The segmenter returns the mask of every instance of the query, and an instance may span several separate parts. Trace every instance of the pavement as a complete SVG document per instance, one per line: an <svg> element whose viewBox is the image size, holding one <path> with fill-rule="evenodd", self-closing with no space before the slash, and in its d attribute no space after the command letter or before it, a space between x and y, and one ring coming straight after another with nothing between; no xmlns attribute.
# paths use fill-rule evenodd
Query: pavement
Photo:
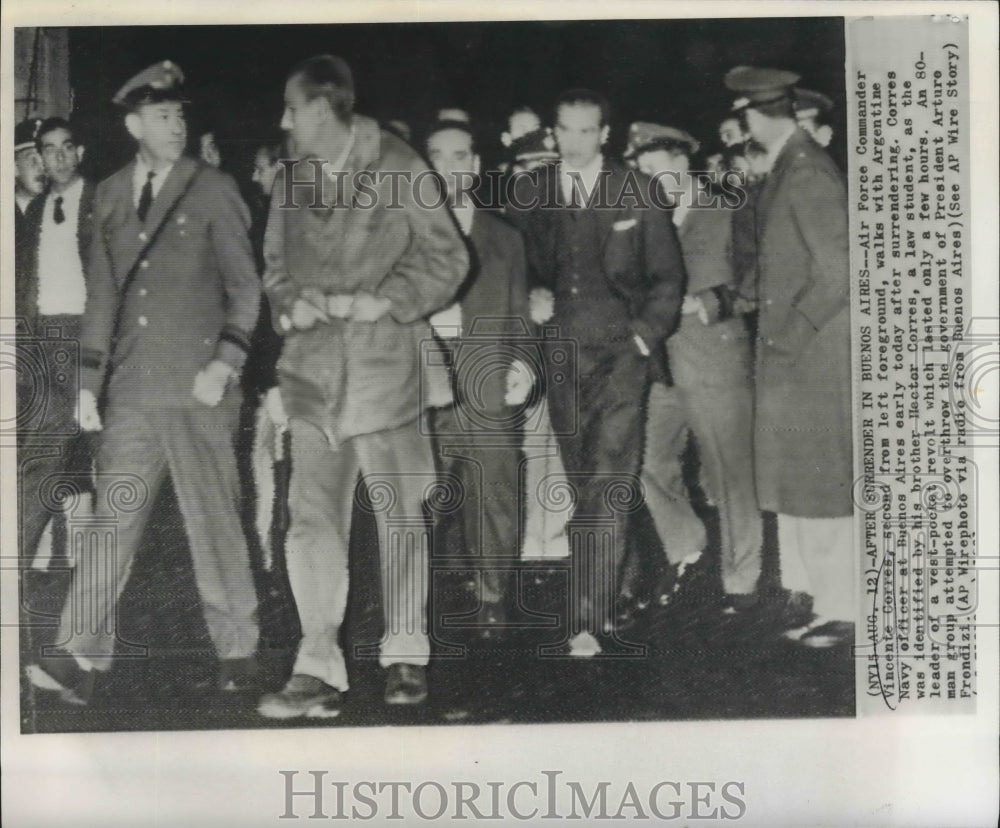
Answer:
<svg viewBox="0 0 1000 828"><path fill-rule="evenodd" d="M759 606L736 616L722 613L714 512L700 504L710 535L710 548L671 605L647 609L637 623L595 659L573 659L552 654L553 646L566 638L567 570L554 561L524 562L518 578L519 618L498 641L482 642L472 620L461 621L477 609L476 591L469 589L470 573L435 560L429 612L432 643L428 702L409 709L383 705L384 673L371 653L382 634L373 522L357 509L352 532L351 595L343 635L351 685L340 717L333 719L272 722L255 711L258 694L282 686L290 670L299 633L297 618L281 565L265 571L258 550L253 550L260 605L262 675L250 692L225 695L214 689L217 664L202 617L181 519L171 487L165 485L119 606L119 638L146 646L145 656L119 659L99 684L89 707L68 707L54 693L37 690L22 676L21 725L24 733L234 729L500 723L848 717L854 716L854 663L849 645L814 651L783 639L774 519L765 520L765 553ZM27 572L36 610L57 614L68 583L68 572ZM631 542L654 562L663 555L650 519L640 511Z"/></svg>

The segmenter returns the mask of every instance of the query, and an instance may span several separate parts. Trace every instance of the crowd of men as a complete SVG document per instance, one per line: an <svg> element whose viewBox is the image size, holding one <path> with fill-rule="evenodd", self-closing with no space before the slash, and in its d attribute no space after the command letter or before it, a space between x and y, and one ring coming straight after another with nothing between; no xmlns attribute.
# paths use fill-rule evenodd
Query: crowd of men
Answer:
<svg viewBox="0 0 1000 828"><path fill-rule="evenodd" d="M341 631L348 602L352 523L360 475L378 531L384 632L379 653L387 704L418 705L428 696L428 586L431 548L474 561L478 629L487 640L512 626L511 574L519 557L531 554L529 516L549 508L553 460L573 506L557 528L572 562L565 656L586 659L607 650L649 605L668 605L705 558L709 535L684 481L685 446L693 436L702 488L718 514L724 613L751 613L759 602L764 511L776 513L787 635L804 646L828 647L853 638L854 603L847 210L844 176L828 155L831 101L786 71L737 66L724 79L735 100L717 135L725 151L703 155L698 140L676 125L632 123L622 160L605 154L611 127L608 102L593 90L571 89L554 101L552 127L527 107L509 115L502 204L484 205L470 186L484 179L476 132L464 110L446 109L418 143L403 122L380 123L354 111L354 78L344 60L324 54L288 71L280 142L259 145L252 174L261 196L250 210L209 133L199 136L200 159L189 155L182 70L171 62L156 64L127 81L114 97L137 148L134 160L96 186L79 173L84 147L67 119L27 120L16 128L17 310L25 365L18 375L22 567L73 566L59 632L32 640L25 665L31 682L72 704L87 705L116 657L115 612L162 482L169 472L179 501L206 625L218 656L221 693L257 687L258 603L239 503L246 485L255 486L261 546L271 547L273 516L287 509L284 560L302 635L288 681L257 699L258 713L272 719L338 716L349 684ZM114 517L114 551L64 548L66 513L77 510ZM629 525L640 507L648 508L668 559L652 569L637 559ZM255 481L240 480L235 448L244 396L257 410L253 439ZM79 344L79 389L55 368L67 342ZM431 168L442 198L428 198L414 184ZM271 467L287 450L290 478L276 487ZM52 479L75 480L74 497L53 497Z"/></svg>

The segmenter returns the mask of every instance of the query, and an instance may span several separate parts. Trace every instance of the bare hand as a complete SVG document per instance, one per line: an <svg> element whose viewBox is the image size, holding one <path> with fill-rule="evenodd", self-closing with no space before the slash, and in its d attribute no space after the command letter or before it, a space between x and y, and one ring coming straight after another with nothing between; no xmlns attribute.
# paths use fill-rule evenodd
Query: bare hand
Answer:
<svg viewBox="0 0 1000 828"><path fill-rule="evenodd" d="M392 302L388 299L377 297L367 292L360 292L355 294L348 318L353 321L368 322L376 322L389 311Z"/></svg>
<svg viewBox="0 0 1000 828"><path fill-rule="evenodd" d="M351 294L334 294L326 297L326 312L332 318L346 319L350 316L355 297Z"/></svg>
<svg viewBox="0 0 1000 828"><path fill-rule="evenodd" d="M703 310L703 304L699 298L691 295L686 295L683 300L681 311L682 315L686 315L696 313Z"/></svg>
<svg viewBox="0 0 1000 828"><path fill-rule="evenodd" d="M79 393L78 407L76 413L76 418L78 423L82 430L90 432L95 431L100 431L102 428L102 424L98 409L96 398L93 392L87 389L81 389Z"/></svg>
<svg viewBox="0 0 1000 828"><path fill-rule="evenodd" d="M529 313L532 320L535 324L543 324L552 318L554 311L554 297L551 291L546 288L534 288L529 295Z"/></svg>
<svg viewBox="0 0 1000 828"><path fill-rule="evenodd" d="M217 406L224 395L227 385L233 374L233 370L231 366L220 360L214 360L196 375L192 391L192 395L200 402L206 406L213 407Z"/></svg>
<svg viewBox="0 0 1000 828"><path fill-rule="evenodd" d="M514 360L508 370L506 381L506 392L504 401L509 406L516 407L524 404L527 400L535 381L534 373L528 365L521 360Z"/></svg>
<svg viewBox="0 0 1000 828"><path fill-rule="evenodd" d="M264 398L263 405L268 417L280 431L288 427L288 418L280 392L280 388L276 386L267 391Z"/></svg>
<svg viewBox="0 0 1000 828"><path fill-rule="evenodd" d="M293 327L299 330L305 330L311 328L318 322L329 323L329 318L324 308L302 298L297 299L292 307L290 317Z"/></svg>

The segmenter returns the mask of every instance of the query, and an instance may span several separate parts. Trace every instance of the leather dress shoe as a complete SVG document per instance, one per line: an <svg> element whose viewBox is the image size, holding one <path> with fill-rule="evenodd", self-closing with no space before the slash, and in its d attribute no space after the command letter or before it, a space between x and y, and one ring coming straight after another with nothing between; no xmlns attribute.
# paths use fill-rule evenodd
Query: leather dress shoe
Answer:
<svg viewBox="0 0 1000 828"><path fill-rule="evenodd" d="M28 666L26 672L33 686L39 689L58 692L62 701L77 706L89 705L94 693L98 671L91 669L83 669L70 653L61 650L57 654L40 657L36 663Z"/></svg>
<svg viewBox="0 0 1000 828"><path fill-rule="evenodd" d="M401 663L389 665L384 701L388 705L418 705L426 700L428 693L424 666Z"/></svg>
<svg viewBox="0 0 1000 828"><path fill-rule="evenodd" d="M217 683L219 690L225 693L238 693L257 690L261 671L259 662L255 655L241 658L223 659L220 663Z"/></svg>
<svg viewBox="0 0 1000 828"><path fill-rule="evenodd" d="M503 603L489 601L491 602L483 602L476 618L477 635L481 640L496 640L502 637L505 631L507 616Z"/></svg>

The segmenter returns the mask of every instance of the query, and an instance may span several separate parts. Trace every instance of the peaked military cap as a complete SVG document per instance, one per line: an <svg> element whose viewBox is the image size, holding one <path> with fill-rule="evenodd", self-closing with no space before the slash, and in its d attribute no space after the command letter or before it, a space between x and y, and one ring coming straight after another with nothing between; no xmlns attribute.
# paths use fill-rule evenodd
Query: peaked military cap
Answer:
<svg viewBox="0 0 1000 828"><path fill-rule="evenodd" d="M41 118L29 118L17 124L15 128L15 145L14 149L15 153L22 150L35 147L39 128L43 122Z"/></svg>
<svg viewBox="0 0 1000 828"><path fill-rule="evenodd" d="M828 112L833 108L833 101L823 93L813 90L796 87L793 91L793 103L797 119L809 119Z"/></svg>
<svg viewBox="0 0 1000 828"><path fill-rule="evenodd" d="M510 147L510 151L516 161L554 160L559 157L555 140L548 128L540 128L512 140Z"/></svg>
<svg viewBox="0 0 1000 828"><path fill-rule="evenodd" d="M629 127L628 144L623 155L624 159L631 159L646 151L662 148L670 148L679 144L687 147L690 153L696 153L701 145L693 136L683 130L668 126L645 122L635 122Z"/></svg>
<svg viewBox="0 0 1000 828"><path fill-rule="evenodd" d="M115 104L129 111L135 111L141 106L169 101L184 103L188 103L181 90L184 77L182 70L171 61L165 60L149 67L140 72L127 81L118 91L112 99Z"/></svg>
<svg viewBox="0 0 1000 828"><path fill-rule="evenodd" d="M775 102L784 99L791 98L791 89L800 80L800 75L786 70L745 66L738 66L728 72L724 78L724 85L730 90L739 94L731 107L735 112L757 105Z"/></svg>

